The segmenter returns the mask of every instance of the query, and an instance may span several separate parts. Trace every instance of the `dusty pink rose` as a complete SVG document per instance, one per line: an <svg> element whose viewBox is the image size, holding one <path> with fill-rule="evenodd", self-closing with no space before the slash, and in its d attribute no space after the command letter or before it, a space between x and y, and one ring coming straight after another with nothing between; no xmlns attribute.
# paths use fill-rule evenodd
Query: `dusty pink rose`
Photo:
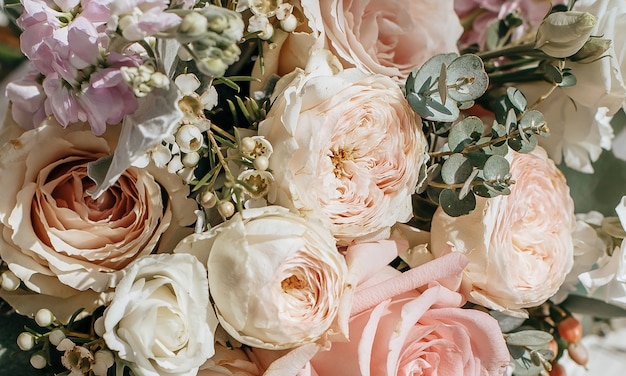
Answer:
<svg viewBox="0 0 626 376"><path fill-rule="evenodd" d="M378 73L404 81L413 68L421 66L427 59L437 54L457 51L456 42L464 31L454 10L453 0L402 0L398 1L378 0L353 1L347 0L301 0L303 11L309 22L309 27L322 36L321 40L327 40L331 50L347 63L345 67L355 67L366 72Z"/></svg>
<svg viewBox="0 0 626 376"><path fill-rule="evenodd" d="M267 117L259 126L259 134L268 139L275 149L269 162L276 182L270 189L270 202L291 208L306 216L317 216L332 231L340 245L388 237L390 226L397 222L407 221L412 214L411 195L417 186L420 167L425 163L425 139L421 132L420 121L408 104L396 83L387 76L366 74L353 68L333 74L332 66L319 54L309 61L309 72L296 71L279 82L276 99Z"/></svg>
<svg viewBox="0 0 626 376"><path fill-rule="evenodd" d="M512 178L517 182L511 186L511 194L488 199L479 199L475 210L468 215L454 218L447 215L439 208L433 218L431 232L432 253L436 256L440 256L450 250L465 253L471 260L464 273L464 291L469 300L493 309L504 311L512 311L539 305L556 293L573 265L573 239L572 234L575 229L574 204L564 177L541 147L537 147L531 154L513 153L510 157Z"/></svg>
<svg viewBox="0 0 626 376"><path fill-rule="evenodd" d="M3 178L3 193L0 198L0 257L7 263L10 270L32 291L39 294L37 300L47 304L47 299L63 301L63 306L53 306L51 301L49 308L67 311L72 304L75 309L89 303L89 298L79 299L79 292L90 294L104 292L116 285L125 266L138 257L152 252L164 231L168 228L172 215L169 207L164 207L160 186L146 170L129 168L114 186L95 200L85 192L95 185L87 175L87 163L110 153L111 147L105 138L95 137L85 126L63 129L55 122L47 121L39 128L29 131L3 145L0 151L0 174ZM73 303L68 303L72 297L77 297ZM24 297L17 293L16 299Z"/></svg>

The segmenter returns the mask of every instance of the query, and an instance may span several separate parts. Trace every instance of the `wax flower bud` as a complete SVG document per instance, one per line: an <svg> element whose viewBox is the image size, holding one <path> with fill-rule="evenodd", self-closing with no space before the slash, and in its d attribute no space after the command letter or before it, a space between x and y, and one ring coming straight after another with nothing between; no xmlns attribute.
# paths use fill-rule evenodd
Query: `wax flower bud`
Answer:
<svg viewBox="0 0 626 376"><path fill-rule="evenodd" d="M51 325L55 318L51 311L47 309L44 308L37 311L35 316L35 320L37 324L41 327L46 327L50 325Z"/></svg>
<svg viewBox="0 0 626 376"><path fill-rule="evenodd" d="M21 281L13 272L9 271L4 271L0 276L0 285L4 290L9 291L14 291L18 289L20 285Z"/></svg>
<svg viewBox="0 0 626 376"><path fill-rule="evenodd" d="M184 16L180 25L179 24L178 32L185 34L190 37L196 37L201 35L207 31L208 26L208 21L206 17L196 12L191 12Z"/></svg>
<svg viewBox="0 0 626 376"><path fill-rule="evenodd" d="M17 344L19 348L23 351L27 351L32 349L35 344L35 339L32 334L31 334L27 332L23 332L18 335L17 340Z"/></svg>
<svg viewBox="0 0 626 376"><path fill-rule="evenodd" d="M574 55L580 50L590 37L592 30L596 23L597 19L594 15L586 12L566 11L568 12L555 12L546 17L538 29L535 44L535 48L539 49L551 57L560 58L565 58Z"/></svg>

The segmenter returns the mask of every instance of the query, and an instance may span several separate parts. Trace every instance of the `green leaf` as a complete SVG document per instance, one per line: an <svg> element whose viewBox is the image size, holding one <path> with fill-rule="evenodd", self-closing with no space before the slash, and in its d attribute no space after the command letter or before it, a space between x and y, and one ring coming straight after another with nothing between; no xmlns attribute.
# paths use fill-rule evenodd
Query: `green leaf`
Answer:
<svg viewBox="0 0 626 376"><path fill-rule="evenodd" d="M445 213L453 217L457 217L463 215L468 214L473 211L476 205L476 200L475 195L471 193L461 200L456 192L450 189L444 189L439 196L439 200L441 207Z"/></svg>
<svg viewBox="0 0 626 376"><path fill-rule="evenodd" d="M510 172L510 168L509 163L503 156L493 155L486 160L483 170L483 175L485 180L498 180L502 178Z"/></svg>
<svg viewBox="0 0 626 376"><path fill-rule="evenodd" d="M567 299L561 304L562 307L571 312L595 317L605 319L624 317L626 317L626 310L624 309L597 299L578 295L569 295Z"/></svg>
<svg viewBox="0 0 626 376"><path fill-rule="evenodd" d="M423 118L428 118L434 116L434 112L431 112L426 104L425 98L415 93L410 93L407 97L408 102L412 109L419 115Z"/></svg>
<svg viewBox="0 0 626 376"><path fill-rule="evenodd" d="M485 147L484 149L475 150L465 155L470 161L471 164L475 167L482 169L489 156L485 151Z"/></svg>
<svg viewBox="0 0 626 376"><path fill-rule="evenodd" d="M465 54L453 60L448 66L447 73L448 96L452 99L460 102L473 100L479 98L486 90L488 86L489 80L488 76L484 69L483 61L477 56L472 54Z"/></svg>
<svg viewBox="0 0 626 376"><path fill-rule="evenodd" d="M542 129L546 122L542 113L536 110L532 110L525 113L524 114L519 121L520 130L528 131L532 131ZM544 131L541 135L548 135Z"/></svg>
<svg viewBox="0 0 626 376"><path fill-rule="evenodd" d="M458 57L458 53L446 53L433 56L422 65L417 71L413 80L413 89L419 93L423 93L425 91L418 91L417 89L418 87L423 88L423 84L428 80L431 80L428 82L433 82L439 77L442 64L449 65L454 59Z"/></svg>
<svg viewBox="0 0 626 376"><path fill-rule="evenodd" d="M563 87L568 87L575 86L577 82L577 79L572 73L566 72L564 74L563 72L562 82L558 84L558 86Z"/></svg>
<svg viewBox="0 0 626 376"><path fill-rule="evenodd" d="M446 67L445 63L441 63L440 73L438 79L438 92L440 96L441 100L441 102L444 106L446 104L447 94L447 88L446 71Z"/></svg>
<svg viewBox="0 0 626 376"><path fill-rule="evenodd" d="M545 65L543 66L544 70L544 77L548 82L560 84L563 80L563 76L560 70L556 67L552 65Z"/></svg>
<svg viewBox="0 0 626 376"><path fill-rule="evenodd" d="M467 158L460 154L453 154L444 162L441 171L441 176L445 184L456 184L465 182L468 177L472 174L473 168L468 158Z"/></svg>
<svg viewBox="0 0 626 376"><path fill-rule="evenodd" d="M527 135L527 140L524 140L521 136L517 136L509 139L507 142L510 148L514 150L521 153L528 153L532 151L537 146L538 142L536 136L532 135Z"/></svg>
<svg viewBox="0 0 626 376"><path fill-rule="evenodd" d="M521 91L514 87L511 87L507 88L507 97L511 103L515 108L521 112L525 111L527 105L527 101L525 97Z"/></svg>
<svg viewBox="0 0 626 376"><path fill-rule="evenodd" d="M508 346L508 349L510 354L513 359L520 359L526 352L526 351L523 347L517 346Z"/></svg>
<svg viewBox="0 0 626 376"><path fill-rule="evenodd" d="M451 151L460 152L469 143L478 141L481 137L484 129L483 121L479 118L474 116L470 116L458 123L451 129L448 142Z"/></svg>
<svg viewBox="0 0 626 376"><path fill-rule="evenodd" d="M553 338L551 334L543 331L537 330L522 330L524 331L515 332L507 334L505 338L507 345L516 346L523 346L527 347L534 346L543 346L547 347L549 343Z"/></svg>

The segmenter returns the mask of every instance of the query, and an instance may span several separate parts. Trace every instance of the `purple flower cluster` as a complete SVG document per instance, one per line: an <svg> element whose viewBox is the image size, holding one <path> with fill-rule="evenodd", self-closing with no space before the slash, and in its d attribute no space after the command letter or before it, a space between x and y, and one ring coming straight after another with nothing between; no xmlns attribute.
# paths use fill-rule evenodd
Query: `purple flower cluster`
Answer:
<svg viewBox="0 0 626 376"><path fill-rule="evenodd" d="M21 0L25 10L17 22L23 30L21 37L22 50L32 66L24 77L8 85L6 95L13 102L12 113L15 120L26 129L35 127L46 117L52 115L63 126L77 122L88 122L95 134L100 135L106 130L106 124L120 123L125 115L132 114L139 106L131 88L123 79L119 68L140 65L145 57L130 49L115 51L110 49L112 38L123 38L124 32L118 28L111 30L111 25L124 18L142 16L144 10L149 10L151 22L134 24L134 33L146 37L179 23L178 16L164 12L168 5L167 0L136 0L131 2L119 0Z"/></svg>

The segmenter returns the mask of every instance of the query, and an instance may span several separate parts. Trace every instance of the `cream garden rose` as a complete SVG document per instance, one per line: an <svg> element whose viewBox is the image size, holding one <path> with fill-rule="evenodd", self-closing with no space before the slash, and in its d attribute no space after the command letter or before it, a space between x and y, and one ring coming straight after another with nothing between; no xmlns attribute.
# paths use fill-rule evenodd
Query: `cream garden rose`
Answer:
<svg viewBox="0 0 626 376"><path fill-rule="evenodd" d="M453 251L465 253L471 259L465 270L462 290L470 301L501 311L514 311L539 305L557 292L572 267L574 250L572 234L575 229L574 204L564 177L541 148L537 147L531 154L512 153L510 157L512 178L517 182L512 185L510 195L487 199L479 199L475 210L468 215L454 218L447 215L439 208L433 218L431 232L432 253L437 257L447 252L451 245Z"/></svg>
<svg viewBox="0 0 626 376"><path fill-rule="evenodd" d="M363 71L385 75L400 81L404 81L412 69L420 66L432 56L440 53L457 52L457 42L464 31L454 10L454 0L404 0L391 2L387 0L369 0L357 2L346 0L301 0L302 7L310 28L320 35L320 42L326 40L329 48L346 62L345 67L355 67Z"/></svg>
<svg viewBox="0 0 626 376"><path fill-rule="evenodd" d="M215 353L213 343L214 333L217 326L217 319L209 301L207 270L194 256L186 254L161 254L145 256L137 260L126 269L125 274L116 289L113 300L104 313L104 332L103 337L109 349L116 351L119 357L136 364L144 376L195 376L200 366Z"/></svg>
<svg viewBox="0 0 626 376"><path fill-rule="evenodd" d="M164 207L160 186L147 171L133 168L126 171L114 186L97 199L91 198L86 192L94 185L87 175L87 164L110 153L111 149L106 139L94 136L88 128L79 126L64 129L51 120L36 129L28 131L4 144L0 150L0 173L3 177L3 193L0 197L0 225L2 232L0 239L0 257L7 263L10 270L33 292L38 294L37 302L45 305L61 317L81 307L88 308L95 304L102 304L99 293L107 291L118 283L123 269L133 260L154 250L161 236L169 226L172 216L169 207ZM2 296L19 310L28 313L29 294L19 291L14 293L2 292Z"/></svg>
<svg viewBox="0 0 626 376"><path fill-rule="evenodd" d="M251 346L268 349L285 349L317 341L330 331L339 333L341 329L336 324L344 292L347 288L346 278L347 268L344 258L337 250L331 233L313 220L303 218L281 207L264 207L236 213L230 220L208 232L189 236L180 243L173 252L193 253L201 260L206 260L209 272L209 288L219 320L223 328L238 341Z"/></svg>
<svg viewBox="0 0 626 376"><path fill-rule="evenodd" d="M266 118L259 126L259 134L265 137L275 148L269 164L275 180L270 190L269 201L292 209L304 215L318 217L334 234L340 245L389 237L389 228L397 222L407 221L412 216L411 195L417 186L420 168L426 160L425 150L426 144L418 117L409 106L397 84L389 77L367 74L355 69L340 71L327 55L319 54L310 60L306 71L296 70L279 82L274 103Z"/></svg>

